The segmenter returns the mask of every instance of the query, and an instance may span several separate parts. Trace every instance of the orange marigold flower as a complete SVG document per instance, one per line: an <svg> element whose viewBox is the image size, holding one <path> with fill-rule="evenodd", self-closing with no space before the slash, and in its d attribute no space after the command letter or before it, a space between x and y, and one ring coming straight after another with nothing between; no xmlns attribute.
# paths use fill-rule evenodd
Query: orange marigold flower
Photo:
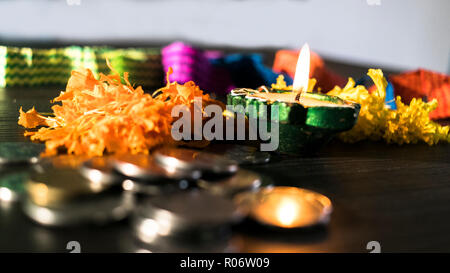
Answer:
<svg viewBox="0 0 450 273"><path fill-rule="evenodd" d="M113 75L101 75L97 80L90 69L80 69L72 72L65 91L52 100L55 104L52 108L54 116L42 116L33 108L26 112L20 111L19 124L27 128L34 128L38 126L44 126L35 131L24 132L32 139L45 142L46 148L44 155L56 155L61 147L71 154L93 156L99 156L105 153L148 153L149 149L162 144L175 144L171 136L171 125L173 121L171 114L172 108L178 104L192 105L194 97L201 97L205 103L219 103L213 100L191 81L183 85L169 82L154 95L146 94L141 87L134 88L128 81L128 74L124 72L123 79L126 84L122 84L120 75L110 66Z"/></svg>

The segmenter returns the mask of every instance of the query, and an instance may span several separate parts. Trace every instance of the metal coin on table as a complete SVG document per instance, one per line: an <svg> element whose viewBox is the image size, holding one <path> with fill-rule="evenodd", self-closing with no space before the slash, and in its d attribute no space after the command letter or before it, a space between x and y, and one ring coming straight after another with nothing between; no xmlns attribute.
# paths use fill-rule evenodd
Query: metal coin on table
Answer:
<svg viewBox="0 0 450 273"><path fill-rule="evenodd" d="M149 155L139 154L133 155L124 155L114 159L114 166L117 171L130 178L123 181L122 187L127 191L149 195L165 194L188 188L190 185L191 181L199 178L202 173L198 170L178 170L165 168L155 163L154 158Z"/></svg>
<svg viewBox="0 0 450 273"><path fill-rule="evenodd" d="M190 179L194 180L199 178L201 174L199 170L177 169L167 168L166 166L162 166L156 163L154 158L151 155L137 154L134 155L130 154L128 155L124 155L119 157L114 160L114 168L124 175L129 177L134 178L149 180L158 180L164 178L177 180L180 179Z"/></svg>
<svg viewBox="0 0 450 273"><path fill-rule="evenodd" d="M269 226L280 228L304 228L328 223L332 210L332 202L325 196L316 192L295 187L268 187L252 193L244 193L237 195L234 199L237 205L243 209L248 211L250 217L260 223Z"/></svg>
<svg viewBox="0 0 450 273"><path fill-rule="evenodd" d="M109 185L94 182L82 175L78 169L64 168L45 167L34 171L30 174L30 178L26 183L26 190L31 201L40 206L50 206L57 205L68 202L75 198L80 196L98 193L109 187Z"/></svg>
<svg viewBox="0 0 450 273"><path fill-rule="evenodd" d="M158 236L153 239L152 242L145 242L136 240L131 244L127 244L125 251L127 252L142 253L235 253L240 250L233 244L232 237L230 230L223 229L221 230L206 230L202 229L192 233L187 233L176 236Z"/></svg>
<svg viewBox="0 0 450 273"><path fill-rule="evenodd" d="M235 206L231 200L222 197L209 194L205 192L193 191L154 197L147 199L140 204L135 211L133 219L133 227L137 238L146 243L154 243L161 236L179 237L184 237L183 234L190 234L195 233L201 237L213 233L220 232L221 228L241 220L245 215Z"/></svg>
<svg viewBox="0 0 450 273"><path fill-rule="evenodd" d="M94 157L82 163L80 167L80 172L94 184L103 185L105 186L115 184L122 182L123 178L114 171L112 160L110 157L105 156L101 157Z"/></svg>
<svg viewBox="0 0 450 273"><path fill-rule="evenodd" d="M141 206L137 209L137 215L149 219L154 219L158 220L160 218L166 220L170 219L173 224L173 228L178 228L197 227L203 225L211 226L212 225L218 225L235 222L239 220L244 216L241 211L237 208L233 202L228 199L200 191L191 191L187 192L181 192L164 196L151 197L144 201Z"/></svg>
<svg viewBox="0 0 450 273"><path fill-rule="evenodd" d="M154 155L157 162L161 165L174 170L198 170L202 171L202 174L208 174L227 175L235 173L238 169L238 163L234 160L215 154L190 149L170 148L163 148L156 151Z"/></svg>
<svg viewBox="0 0 450 273"><path fill-rule="evenodd" d="M45 157L41 158L38 165L34 166L36 169L49 168L54 168L58 169L63 168L69 168L76 169L80 168L83 164L84 163L90 159L90 157L86 156L80 155L62 154L64 155L60 155Z"/></svg>
<svg viewBox="0 0 450 273"><path fill-rule="evenodd" d="M43 158L34 167L34 169L42 173L47 169L68 169L77 170L89 180L92 182L93 186L97 185L106 184L101 187L121 182L122 178L116 173L114 171L112 163L112 156L90 157L82 155L57 155Z"/></svg>
<svg viewBox="0 0 450 273"><path fill-rule="evenodd" d="M23 203L23 210L29 217L40 224L52 226L59 226L72 225L90 222L103 222L122 219L130 212L134 202L131 194L124 192L120 189L119 184L98 182L102 180L92 179L82 174L78 168L62 167L56 167L51 164L40 164L30 175L29 180L25 183L27 195Z"/></svg>
<svg viewBox="0 0 450 273"><path fill-rule="evenodd" d="M270 154L271 153L259 151L257 147L242 145L234 145L226 149L224 153L224 156L236 161L241 165L246 165L265 164L269 162L271 157Z"/></svg>
<svg viewBox="0 0 450 273"><path fill-rule="evenodd" d="M201 179L196 183L199 187L207 190L214 194L225 195L233 195L240 192L245 191L250 191L255 190L261 186L262 182L261 176L254 172L242 169L240 169L236 174L223 178L216 180L209 180Z"/></svg>
<svg viewBox="0 0 450 273"><path fill-rule="evenodd" d="M190 181L182 179L183 180L170 180L168 179L158 180L158 184L153 182L144 180L139 180L125 179L122 184L122 187L125 191L139 194L143 194L145 196L152 196L159 195L168 194L188 189L190 186Z"/></svg>
<svg viewBox="0 0 450 273"><path fill-rule="evenodd" d="M17 165L21 165L34 164L38 162L40 153L45 150L45 145L29 142L0 142L0 167L4 166Z"/></svg>
<svg viewBox="0 0 450 273"><path fill-rule="evenodd" d="M108 222L121 220L128 216L134 206L134 196L128 193L122 193L114 195L99 195L94 198L81 200L78 202L72 202L56 206L48 207L38 205L28 198L25 199L23 203L23 210L27 216L39 224L47 226L71 226L89 223L100 224L104 224Z"/></svg>

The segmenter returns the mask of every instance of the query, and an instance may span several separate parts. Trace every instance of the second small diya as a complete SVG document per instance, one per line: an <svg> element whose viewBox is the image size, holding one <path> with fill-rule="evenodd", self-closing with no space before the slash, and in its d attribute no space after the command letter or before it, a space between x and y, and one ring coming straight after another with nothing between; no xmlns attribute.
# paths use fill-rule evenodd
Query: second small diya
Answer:
<svg viewBox="0 0 450 273"><path fill-rule="evenodd" d="M264 225L272 227L288 229L297 228L305 228L328 223L332 210L332 203L326 196L312 191L295 187L287 187L280 186L276 187L267 187L255 192L248 192L237 195L234 199L235 203L244 210L248 211L250 218Z"/></svg>
<svg viewBox="0 0 450 273"><path fill-rule="evenodd" d="M227 101L228 105L241 106L248 118L259 118L258 127L261 122L267 122L267 128L273 128L273 122L278 122L279 128L279 145L277 150L284 153L295 154L299 153L304 154L315 152L338 133L349 130L356 124L360 109L360 105L350 101L343 100L335 96L315 93L298 93L287 90L267 89L265 86L257 90L245 88L233 89L228 96ZM273 106L278 106L278 112L274 110Z"/></svg>

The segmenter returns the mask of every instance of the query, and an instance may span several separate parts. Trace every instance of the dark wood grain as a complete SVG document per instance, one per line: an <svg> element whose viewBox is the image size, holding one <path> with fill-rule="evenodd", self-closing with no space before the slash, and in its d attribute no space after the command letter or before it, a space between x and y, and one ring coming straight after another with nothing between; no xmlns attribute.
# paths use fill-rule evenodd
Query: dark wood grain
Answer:
<svg viewBox="0 0 450 273"><path fill-rule="evenodd" d="M250 223L237 227L233 233L232 244L237 251L262 252L367 252L366 243L373 240L380 241L383 252L404 251L450 251L450 145L439 145L431 147L424 144L399 146L381 143L365 142L354 144L345 144L334 140L316 156L310 157L275 156L270 164L257 166L250 168L270 178L278 185L295 185L314 190L329 196L334 205L334 212L328 228L289 232L279 232L262 228ZM81 243L83 252L106 252L133 251L134 240L126 222L119 223L103 227L85 227L66 229L51 229L42 227L33 223L22 214L19 203L7 208L3 206L0 210L0 251L47 251L66 252L65 246L68 241L76 240ZM39 111L50 111L49 100L58 94L62 87L49 87L47 88L17 88L0 90L0 141L28 141L22 135L24 130L17 125L18 110L21 105L26 109L36 105Z"/></svg>

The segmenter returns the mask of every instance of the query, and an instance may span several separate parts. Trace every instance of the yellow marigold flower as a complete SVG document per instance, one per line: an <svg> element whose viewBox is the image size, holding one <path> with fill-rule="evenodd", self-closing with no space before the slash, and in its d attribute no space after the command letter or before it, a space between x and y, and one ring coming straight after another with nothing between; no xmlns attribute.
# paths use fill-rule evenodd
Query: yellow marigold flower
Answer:
<svg viewBox="0 0 450 273"><path fill-rule="evenodd" d="M392 110L385 106L385 101L387 82L380 69L369 69L368 75L371 77L377 88L375 92L371 93L363 86L355 86L355 81L350 77L347 84L343 89L336 87L327 94L334 95L344 99L354 101L361 104L361 109L357 123L352 130L340 134L339 138L346 142L356 142L364 139L377 140L383 139L388 143L407 144L422 141L430 145L437 144L439 141L450 142L449 127L440 125L430 120L429 113L437 107L437 101L425 102L420 99L413 99L408 106L402 103L400 97L396 97L397 110Z"/></svg>
<svg viewBox="0 0 450 273"><path fill-rule="evenodd" d="M271 88L274 89L280 90L284 90L288 91L293 89L293 86L291 85L287 86L287 84L284 79L284 77L283 75L279 75L277 78L276 83L271 85ZM315 78L310 78L308 84L308 88L307 92L312 92L316 83L317 82Z"/></svg>
<svg viewBox="0 0 450 273"><path fill-rule="evenodd" d="M273 89L284 90L292 90L292 86L287 86L286 81L285 83L284 77L283 75L279 75L277 78L276 83L271 85L272 90Z"/></svg>

